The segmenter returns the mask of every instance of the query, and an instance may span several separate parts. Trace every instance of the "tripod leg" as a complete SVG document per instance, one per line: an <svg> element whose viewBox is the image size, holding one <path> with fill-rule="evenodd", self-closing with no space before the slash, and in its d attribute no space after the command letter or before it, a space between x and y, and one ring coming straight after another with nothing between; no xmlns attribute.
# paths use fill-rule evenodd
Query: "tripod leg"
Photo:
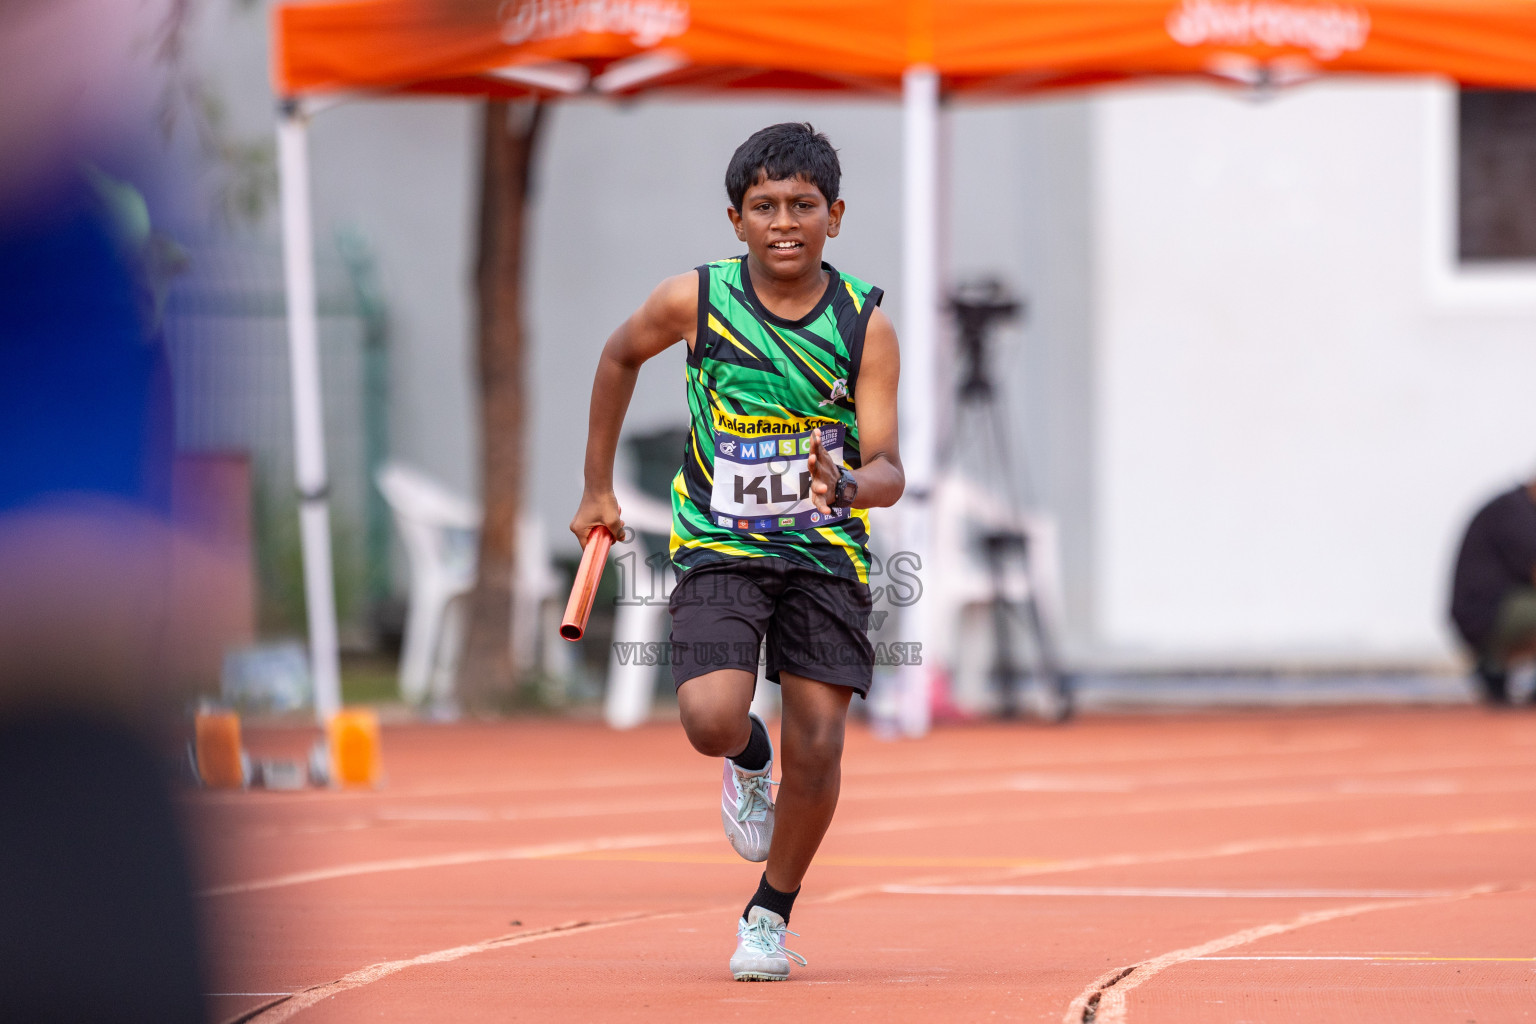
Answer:
<svg viewBox="0 0 1536 1024"><path fill-rule="evenodd" d="M1055 724L1064 721L1073 714L1073 697L1070 679L1061 667L1054 641L1040 608L1038 586L1032 563L1032 553L1027 536L1020 563L1026 586L1026 594L1021 606L1023 623L1037 652L1042 697L1041 712L1045 719Z"/></svg>
<svg viewBox="0 0 1536 1024"><path fill-rule="evenodd" d="M1070 718L1074 710L1070 678L1061 670L1050 636L1045 627L1035 596L1032 592L1023 604L1024 623L1030 632L1039 655L1042 696L1041 709L1042 715L1048 722L1059 723Z"/></svg>
<svg viewBox="0 0 1536 1024"><path fill-rule="evenodd" d="M999 698L999 716L1003 718L1016 718L1020 712L1019 699L1019 680L1021 673L1014 656L1009 617L1010 603L1003 594L999 585L994 591L992 606L994 641L994 664L992 674Z"/></svg>

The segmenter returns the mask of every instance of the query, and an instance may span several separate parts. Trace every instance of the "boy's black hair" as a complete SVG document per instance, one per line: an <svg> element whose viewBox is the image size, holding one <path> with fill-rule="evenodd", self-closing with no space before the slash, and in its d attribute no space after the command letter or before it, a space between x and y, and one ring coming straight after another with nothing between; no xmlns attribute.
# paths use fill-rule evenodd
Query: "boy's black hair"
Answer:
<svg viewBox="0 0 1536 1024"><path fill-rule="evenodd" d="M745 194L764 175L770 182L800 177L816 185L829 205L838 199L840 184L840 167L837 152L824 134L817 133L811 124L790 122L772 125L756 132L737 148L727 168L725 183L729 199L736 210L741 211Z"/></svg>

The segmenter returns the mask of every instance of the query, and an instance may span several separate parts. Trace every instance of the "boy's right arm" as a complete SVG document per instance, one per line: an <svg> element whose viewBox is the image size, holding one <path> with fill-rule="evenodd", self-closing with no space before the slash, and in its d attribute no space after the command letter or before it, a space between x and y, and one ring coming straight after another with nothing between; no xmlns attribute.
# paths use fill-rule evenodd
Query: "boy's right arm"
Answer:
<svg viewBox="0 0 1536 1024"><path fill-rule="evenodd" d="M622 512L615 497L612 483L614 459L621 428L641 364L682 339L691 347L695 342L698 311L698 274L690 272L665 279L635 312L608 338L599 361L592 390L582 499L569 528L582 544L593 527L604 524L617 539L623 535Z"/></svg>

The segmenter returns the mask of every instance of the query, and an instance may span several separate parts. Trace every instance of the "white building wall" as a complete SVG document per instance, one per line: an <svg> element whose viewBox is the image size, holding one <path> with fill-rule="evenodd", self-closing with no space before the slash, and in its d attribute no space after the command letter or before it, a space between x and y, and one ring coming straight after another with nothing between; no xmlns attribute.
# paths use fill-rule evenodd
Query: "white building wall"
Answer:
<svg viewBox="0 0 1536 1024"><path fill-rule="evenodd" d="M1445 87L1421 82L1315 84L1260 104L1204 86L1107 94L1094 102L1096 379L1094 589L1099 653L1137 660L1246 662L1435 659L1453 651L1444 611L1451 564L1464 520L1485 497L1536 470L1536 311L1528 279L1504 300L1447 299L1457 286L1428 272L1447 236L1453 181L1442 173L1455 142Z"/></svg>

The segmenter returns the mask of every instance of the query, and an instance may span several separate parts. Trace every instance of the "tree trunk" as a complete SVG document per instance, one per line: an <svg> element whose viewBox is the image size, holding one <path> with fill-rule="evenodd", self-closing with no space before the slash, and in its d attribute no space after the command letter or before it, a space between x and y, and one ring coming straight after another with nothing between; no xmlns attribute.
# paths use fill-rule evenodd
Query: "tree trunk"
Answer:
<svg viewBox="0 0 1536 1024"><path fill-rule="evenodd" d="M484 518L481 530L477 580L470 598L466 644L458 688L465 706L472 710L496 710L509 704L517 685L510 644L513 609L513 574L516 562L516 528L524 494L526 421L523 292L524 240L530 169L543 112L542 103L490 100L484 106L480 219L476 273L478 325L477 334Z"/></svg>

